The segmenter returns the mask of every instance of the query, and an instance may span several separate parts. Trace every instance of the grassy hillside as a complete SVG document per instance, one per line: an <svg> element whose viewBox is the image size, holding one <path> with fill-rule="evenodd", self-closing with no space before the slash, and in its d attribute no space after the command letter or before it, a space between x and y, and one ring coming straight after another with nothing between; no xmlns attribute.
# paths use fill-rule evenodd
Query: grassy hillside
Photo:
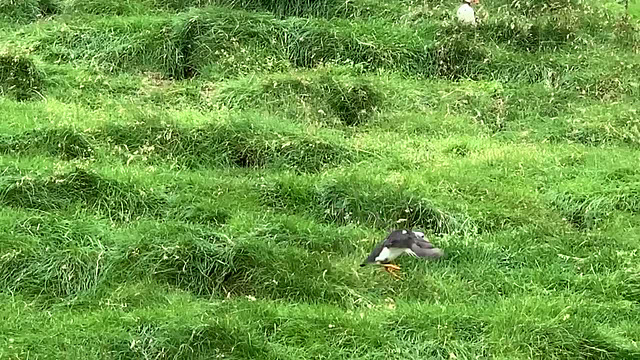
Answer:
<svg viewBox="0 0 640 360"><path fill-rule="evenodd" d="M621 2L484 0L477 10L482 21L475 30L456 24L453 18L458 1L288 0L0 0L0 359L640 359L640 32L638 3L631 0L628 18ZM391 228L419 228L448 255L434 263L401 257L402 281L360 263Z"/></svg>

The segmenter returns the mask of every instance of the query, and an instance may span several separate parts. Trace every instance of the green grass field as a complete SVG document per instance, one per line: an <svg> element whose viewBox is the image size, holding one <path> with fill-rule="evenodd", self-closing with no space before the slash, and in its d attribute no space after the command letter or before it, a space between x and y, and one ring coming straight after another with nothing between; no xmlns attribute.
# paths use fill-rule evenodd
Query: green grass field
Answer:
<svg viewBox="0 0 640 360"><path fill-rule="evenodd" d="M484 0L477 9L481 22L475 30L456 24L453 18L459 1L369 0L0 0L0 359L640 359L640 32L638 2L631 1L627 21L621 1ZM360 263L389 230L403 227L423 230L448 256L436 263L401 257L402 281Z"/></svg>

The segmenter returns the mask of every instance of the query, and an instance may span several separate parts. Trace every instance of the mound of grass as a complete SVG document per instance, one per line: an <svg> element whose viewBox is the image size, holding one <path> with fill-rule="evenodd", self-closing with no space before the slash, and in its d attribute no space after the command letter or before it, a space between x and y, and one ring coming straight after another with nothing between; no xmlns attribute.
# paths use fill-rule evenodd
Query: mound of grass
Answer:
<svg viewBox="0 0 640 360"><path fill-rule="evenodd" d="M472 82L469 89L459 90L452 90L445 99L435 98L432 102L434 107L441 106L446 106L448 111L453 111L485 129L489 133L507 137L517 134L543 138L550 137L567 140L565 136L567 124L557 118L571 112L569 106L581 103L582 99L574 91L558 89L552 89L542 84L537 84L512 86L498 82Z"/></svg>
<svg viewBox="0 0 640 360"><path fill-rule="evenodd" d="M150 10L150 1L138 0L70 0L65 3L67 12L77 12L86 14L105 15L129 15L140 14Z"/></svg>
<svg viewBox="0 0 640 360"><path fill-rule="evenodd" d="M0 283L3 289L31 296L38 296L49 300L62 297L76 296L87 291L94 290L101 281L110 263L111 251L102 244L104 239L99 228L92 223L61 220L51 217L34 216L17 223L14 231L19 236L3 236L0 240Z"/></svg>
<svg viewBox="0 0 640 360"><path fill-rule="evenodd" d="M614 38L618 45L625 49L631 50L637 54L640 50L640 26L628 17L624 17L617 21L615 27L615 36Z"/></svg>
<svg viewBox="0 0 640 360"><path fill-rule="evenodd" d="M640 94L640 85L637 81L635 73L640 70L640 66L635 56L628 56L622 54L610 57L610 55L597 52L593 52L590 61L584 64L580 64L581 71L565 72L557 81L558 86L569 91L573 91L579 96L585 99L592 100L602 103L609 103L618 102L623 99L628 98L632 99Z"/></svg>
<svg viewBox="0 0 640 360"><path fill-rule="evenodd" d="M356 150L341 137L326 131L319 131L314 134L305 132L300 126L283 126L278 118L254 115L235 118L228 122L218 122L195 126L172 125L161 117L155 118L136 118L141 121L136 125L112 124L81 132L69 127L43 128L0 137L0 154L43 154L61 157L66 160L92 157L96 151L109 153L120 156L128 162L137 161L156 163L170 163L192 169L205 167L286 168L304 172L313 172L351 162L369 156Z"/></svg>
<svg viewBox="0 0 640 360"><path fill-rule="evenodd" d="M315 253L327 252L331 253L348 254L358 251L358 244L350 241L337 241L337 239L346 239L364 237L365 230L357 227L346 227L336 228L328 224L319 223L305 214L295 215L284 213L262 216L255 218L248 217L244 218L243 227L239 230L249 233L257 239L269 239L276 247L280 244L299 247Z"/></svg>
<svg viewBox="0 0 640 360"><path fill-rule="evenodd" d="M35 47L45 60L52 62L83 62L96 69L109 72L128 70L159 72L167 76L181 76L183 69L182 54L174 42L171 28L171 19L163 17L109 17L89 22L85 21L46 28Z"/></svg>
<svg viewBox="0 0 640 360"><path fill-rule="evenodd" d="M602 225L613 217L616 212L623 212L634 214L640 210L640 173L631 167L612 167L589 178L578 177L564 182L555 190L549 192L548 196L555 208L560 211L567 220L581 230L592 230Z"/></svg>
<svg viewBox="0 0 640 360"><path fill-rule="evenodd" d="M303 171L318 171L329 166L335 166L353 161L358 157L358 153L338 138L305 134L297 129L278 126L276 118L266 121L248 117L225 124L211 124L192 128L178 127L167 124L162 125L151 122L134 126L109 125L96 137L104 136L111 145L121 150L127 149L125 155L147 158L159 157L163 162L168 160L192 168L203 166L235 166L252 168L283 167Z"/></svg>
<svg viewBox="0 0 640 360"><path fill-rule="evenodd" d="M514 329L511 336L516 342L524 341L530 344L530 351L541 356L552 356L558 358L571 354L576 357L593 358L622 358L637 356L637 351L621 342L615 336L611 336L608 332L595 330L585 326L582 316L588 313L597 312L597 306L589 305L580 310L571 310L567 313L560 308L558 303L548 303L544 305L549 313L545 316L541 315L543 320L535 320L520 316L510 316L498 315L492 320L493 326L502 326ZM519 305L522 308L529 308L533 310L540 299L532 298L524 301L511 301L504 304L505 308ZM552 313L556 315L557 319L550 317Z"/></svg>
<svg viewBox="0 0 640 360"><path fill-rule="evenodd" d="M59 0L0 0L0 19L11 22L20 23L26 23L34 21L42 17L57 14L60 10L60 4Z"/></svg>
<svg viewBox="0 0 640 360"><path fill-rule="evenodd" d="M451 79L526 79L532 82L541 82L550 74L567 72L562 62L533 55L525 58L513 50L549 50L571 42L577 25L559 15L530 23L519 20L512 30L513 18L501 18L484 26L484 31L468 32L460 25L446 23L439 27L431 25L416 30L404 25L394 25L384 20L366 21L329 21L318 19L277 18L267 13L254 13L217 7L192 10L175 18L155 17L152 22L136 17L119 20L99 20L46 33L38 43L37 48L48 60L82 61L108 71L159 71L167 76L181 79L202 75L210 77L228 77L264 71L280 71L292 68L314 68L328 64L352 66L356 65L367 71L390 69L415 76ZM567 54L561 60L570 63L575 61L573 55Z"/></svg>
<svg viewBox="0 0 640 360"><path fill-rule="evenodd" d="M311 68L324 64L359 64L368 70L396 68L412 73L459 77L469 73L469 64L485 60L483 50L469 41L447 40L429 47L432 40L428 37L416 36L411 29L399 27L390 28L387 22L334 25L326 21L293 19L278 20L271 15L213 7L215 8L193 10L172 21L158 17L151 25L148 19L100 20L88 25L79 25L56 29L44 35L37 46L46 59L58 61L84 61L101 69L161 71L165 75L177 78L189 78L212 71L228 76L254 72L265 67L265 61L282 69L289 67ZM456 59L465 61L460 67L454 64Z"/></svg>
<svg viewBox="0 0 640 360"><path fill-rule="evenodd" d="M566 220L581 230L587 230L595 228L607 219L613 207L612 200L606 196L598 196L596 195L591 197L578 195L569 193L559 193L554 197L553 202L556 209L560 210Z"/></svg>
<svg viewBox="0 0 640 360"><path fill-rule="evenodd" d="M565 137L572 141L591 146L610 145L615 145L624 144L636 148L640 145L640 120L638 118L636 109L625 104L617 104L612 107L617 110L612 114L610 106L600 106L600 105L588 107L577 114L566 120L568 124Z"/></svg>
<svg viewBox="0 0 640 360"><path fill-rule="evenodd" d="M0 358L110 358L411 359L540 358L571 359L638 359L640 281L638 261L640 194L637 147L638 60L634 21L622 17L622 4L559 0L482 2L477 9L482 21L475 29L456 25L454 1L280 0L61 0L63 15L26 25L0 18L0 48L30 49L27 56L46 90L46 101L24 103L3 87L0 106L0 270L0 335ZM375 266L357 266L392 228L422 229L448 256L434 263L406 256L397 259L403 277L397 281ZM93 171L72 168L88 162Z"/></svg>
<svg viewBox="0 0 640 360"><path fill-rule="evenodd" d="M174 38L183 60L183 78L193 77L201 72L206 65L216 63L222 63L232 74L242 70L233 68L254 65L272 57L277 61L282 60L282 40L285 30L285 25L269 14L253 14L243 11L232 11L228 9L215 7L207 10L193 10L180 17L174 29Z"/></svg>
<svg viewBox="0 0 640 360"><path fill-rule="evenodd" d="M432 58L430 64L437 76L450 80L459 80L463 78L477 78L483 71L483 64L488 62L491 56L487 49L478 42L476 34L472 35L465 31L461 31L463 27L459 25L453 27L453 33L449 33L450 28L438 33L439 37L434 46Z"/></svg>
<svg viewBox="0 0 640 360"><path fill-rule="evenodd" d="M203 8L211 5L254 12L268 12L279 18L284 18L292 16L299 17L322 17L329 18L346 15L351 8L350 4L335 0L292 0L288 1L266 0L172 0L168 1L160 0L128 0L124 1L114 0L99 1L95 0L68 0L65 4L65 11L87 14L106 15L140 15L153 12L164 11L182 12L187 11L191 8Z"/></svg>
<svg viewBox="0 0 640 360"><path fill-rule="evenodd" d="M429 32L417 34L407 27L394 27L386 21L378 21L349 23L345 22L333 23L318 21L311 23L300 20L286 22L285 55L294 66L300 68L312 68L326 64L339 65L350 65L357 64L365 70L386 69L393 68L415 74L424 74L429 72L431 62L433 58L426 47L433 42Z"/></svg>
<svg viewBox="0 0 640 360"><path fill-rule="evenodd" d="M634 302L640 305L640 269L632 270L628 271L620 281L615 283L620 287L619 292L624 299L628 301Z"/></svg>
<svg viewBox="0 0 640 360"><path fill-rule="evenodd" d="M57 298L85 300L108 289L125 285L130 281L147 281L183 290L199 296L230 296L251 295L275 299L283 299L307 302L319 298L335 304L352 305L358 296L354 293L344 296L345 287L355 287L358 279L346 274L348 263L343 270L332 264L327 256L315 254L282 240L274 241L263 231L231 238L222 232L201 225L189 225L178 222L168 222L160 226L152 222L143 222L114 233L105 232L102 228L88 222L49 216L37 216L25 219L15 226L13 236L0 238L0 282L4 288L30 298L53 301Z"/></svg>
<svg viewBox="0 0 640 360"><path fill-rule="evenodd" d="M357 125L367 120L376 109L376 103L379 102L377 94L370 84L364 83L358 83L345 86L339 86L331 87L328 91L330 95L328 103L331 108L337 115L341 122L347 125Z"/></svg>
<svg viewBox="0 0 640 360"><path fill-rule="evenodd" d="M617 210L632 213L637 213L640 209L640 181L636 180L628 180L624 182L614 180L608 183L599 183L585 184L579 183L571 184L567 184L567 189L561 192L553 193L552 198L552 202L555 208L560 211L567 220L581 230L590 230L602 225L603 222L609 219L612 213Z"/></svg>
<svg viewBox="0 0 640 360"><path fill-rule="evenodd" d="M313 118L324 119L328 117L336 118L337 122L349 126L363 124L370 120L381 105L383 96L372 81L356 77L334 76L324 72L321 76L310 75L304 75L297 77L286 75L268 76L260 81L248 83L244 81L232 81L223 85L216 95L216 100L228 107L243 109L267 105L268 108L285 109L293 104ZM293 96L297 101L290 101Z"/></svg>
<svg viewBox="0 0 640 360"><path fill-rule="evenodd" d="M176 27L176 38L185 60L185 78L208 72L212 66L216 71L235 75L252 73L261 70L278 70L264 67L265 58L271 67L313 68L327 64L352 66L356 64L364 70L392 69L416 76L454 79L483 77L493 79L522 77L531 72L533 66L541 62L539 57L523 58L508 51L502 44L513 45L515 50L530 49L553 49L560 45L570 43L577 25L564 15L556 15L531 23L519 23L517 30L511 28L513 21L506 18L485 26L485 31L470 32L460 25L446 23L439 27L429 24L420 24L419 30L379 20L344 22L335 21L290 19L278 20L271 16L215 8L195 10L184 15ZM544 77L552 63L538 71L536 77ZM238 23L247 24L239 28ZM220 38L230 39L223 42Z"/></svg>
<svg viewBox="0 0 640 360"><path fill-rule="evenodd" d="M4 49L0 54L0 95L13 97L19 101L28 100L43 92L44 78L43 74L38 68L30 57Z"/></svg>
<svg viewBox="0 0 640 360"><path fill-rule="evenodd" d="M209 1L217 4L230 6L235 8L239 8L251 11L267 11L281 17L288 17L292 16L301 17L325 17L330 18L339 14L347 11L349 3L337 0L292 0L288 1L270 0L218 0L216 1ZM196 1L202 2L201 0Z"/></svg>
<svg viewBox="0 0 640 360"><path fill-rule="evenodd" d="M532 23L528 17L501 17L480 25L479 30L484 38L497 43L506 44L519 51L528 51L532 52L553 50L575 41L578 32L577 25L571 22L572 18L570 13L563 16L547 16L542 18L538 18Z"/></svg>
<svg viewBox="0 0 640 360"><path fill-rule="evenodd" d="M263 203L273 208L286 211L311 213L324 222L340 225L353 224L363 224L380 228L390 228L400 226L411 228L419 228L439 234L456 234L476 231L473 224L467 216L449 212L439 208L429 199L414 191L401 186L382 184L355 178L328 179L317 183L297 177L290 177L262 184L260 190Z"/></svg>
<svg viewBox="0 0 640 360"><path fill-rule="evenodd" d="M511 3L511 11L520 13L526 16L535 16L547 13L551 13L566 10L570 10L577 11L582 10L582 2L579 0L550 0L526 1L516 0Z"/></svg>
<svg viewBox="0 0 640 360"><path fill-rule="evenodd" d="M190 203L183 206L179 215L183 220L189 223L214 225L218 226L227 223L231 217L230 212L226 209L221 207L220 203L206 202L202 202L200 203Z"/></svg>
<svg viewBox="0 0 640 360"><path fill-rule="evenodd" d="M53 129L44 129L32 130L16 135L8 135L0 137L0 153L5 154L32 154L45 153L54 156L59 156L65 160L90 157L93 153L93 149L86 136L76 130L69 128L55 128Z"/></svg>
<svg viewBox="0 0 640 360"><path fill-rule="evenodd" d="M312 303L321 298L327 303L350 307L360 299L365 298L366 292L359 288L363 282L351 270L352 262L331 260L331 255L311 252L283 242L276 243L267 237L258 238L254 237L243 237L236 240L237 244L234 250L234 261L232 270L223 286L224 290L236 295L248 295L270 299L276 299L300 303Z"/></svg>
<svg viewBox="0 0 640 360"><path fill-rule="evenodd" d="M157 216L162 210L166 201L158 194L148 189L142 189L135 185L105 178L96 173L77 168L69 172L49 177L33 178L28 177L14 178L4 178L0 189L0 203L11 207L52 211L71 209L75 206L91 209L115 221L129 221L146 215Z"/></svg>
<svg viewBox="0 0 640 360"><path fill-rule="evenodd" d="M143 280L148 279L160 284L166 284L202 296L238 296L251 295L266 298L308 302L321 297L330 303L352 305L357 296L344 294L345 287L355 287L358 279L346 273L348 264L342 269L331 263L326 255L311 252L283 239L276 239L263 231L253 231L237 236L230 236L222 232L199 226L170 223L160 227L149 223L136 228L136 232L141 234L138 239L123 241L124 245L118 249L120 255L114 268L113 278L124 280L132 277ZM321 277L324 281L318 282Z"/></svg>
<svg viewBox="0 0 640 360"><path fill-rule="evenodd" d="M140 239L124 248L121 261L117 268L125 274L130 274L139 278L149 277L198 294L211 294L216 293L232 269L233 253L232 243L216 232L189 229L176 226L166 226L160 228L150 227Z"/></svg>
<svg viewBox="0 0 640 360"><path fill-rule="evenodd" d="M70 244L66 246L53 249L45 243L30 240L11 241L12 250L4 252L0 263L3 267L0 271L0 282L5 290L18 292L30 296L41 296L45 299L62 298L75 295L94 289L101 280L105 258L104 250L88 247L81 244Z"/></svg>

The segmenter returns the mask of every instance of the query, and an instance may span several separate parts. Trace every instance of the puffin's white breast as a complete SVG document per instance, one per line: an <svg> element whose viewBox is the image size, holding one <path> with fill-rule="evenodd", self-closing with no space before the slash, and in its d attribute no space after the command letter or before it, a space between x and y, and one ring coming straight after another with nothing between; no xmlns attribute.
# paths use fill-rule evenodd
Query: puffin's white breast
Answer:
<svg viewBox="0 0 640 360"><path fill-rule="evenodd" d="M460 6L457 12L457 14L458 20L464 23L469 24L475 25L476 21L475 20L475 13L473 9L470 5L465 3Z"/></svg>
<svg viewBox="0 0 640 360"><path fill-rule="evenodd" d="M404 248L392 248L384 247L376 258L375 261L389 261L393 260L402 254L406 252Z"/></svg>

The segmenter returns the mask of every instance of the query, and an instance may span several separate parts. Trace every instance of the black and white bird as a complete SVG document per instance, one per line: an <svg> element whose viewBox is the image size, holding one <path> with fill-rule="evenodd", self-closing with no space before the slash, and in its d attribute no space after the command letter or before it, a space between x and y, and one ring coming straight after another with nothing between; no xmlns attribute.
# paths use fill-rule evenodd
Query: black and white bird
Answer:
<svg viewBox="0 0 640 360"><path fill-rule="evenodd" d="M405 229L392 231L378 246L376 246L367 258L360 266L365 266L368 264L380 265L393 276L397 277L397 273L392 272L400 270L400 267L391 262L403 254L430 260L435 260L440 258L445 254L441 249L434 247L434 245L424 238L424 233Z"/></svg>

